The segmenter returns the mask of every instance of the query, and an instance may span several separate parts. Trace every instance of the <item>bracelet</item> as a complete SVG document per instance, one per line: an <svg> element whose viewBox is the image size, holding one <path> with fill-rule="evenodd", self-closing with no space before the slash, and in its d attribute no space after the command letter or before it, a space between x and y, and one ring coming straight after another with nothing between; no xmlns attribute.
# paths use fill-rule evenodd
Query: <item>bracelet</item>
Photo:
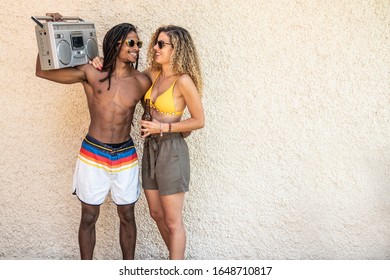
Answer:
<svg viewBox="0 0 390 280"><path fill-rule="evenodd" d="M160 122L160 137L163 137L162 124L162 122Z"/></svg>
<svg viewBox="0 0 390 280"><path fill-rule="evenodd" d="M173 124L169 123L169 129L168 131L170 134L171 130L171 125Z"/></svg>

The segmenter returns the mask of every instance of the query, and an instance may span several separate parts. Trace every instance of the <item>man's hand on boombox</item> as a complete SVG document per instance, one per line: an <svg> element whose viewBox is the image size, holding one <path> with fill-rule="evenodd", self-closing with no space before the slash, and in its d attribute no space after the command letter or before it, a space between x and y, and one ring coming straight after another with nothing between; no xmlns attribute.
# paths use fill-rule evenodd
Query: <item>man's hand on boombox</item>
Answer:
<svg viewBox="0 0 390 280"><path fill-rule="evenodd" d="M63 19L62 15L58 13L46 13L46 16L49 16L53 18L52 22L53 21L62 21Z"/></svg>

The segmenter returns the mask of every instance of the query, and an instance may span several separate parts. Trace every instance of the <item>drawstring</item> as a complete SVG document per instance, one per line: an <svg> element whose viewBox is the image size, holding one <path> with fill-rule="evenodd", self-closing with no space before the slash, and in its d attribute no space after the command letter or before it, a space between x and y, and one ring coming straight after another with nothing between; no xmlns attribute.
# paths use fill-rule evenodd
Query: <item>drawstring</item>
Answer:
<svg viewBox="0 0 390 280"><path fill-rule="evenodd" d="M155 174L156 156L157 158L156 152L158 151L158 147L157 140L153 137L147 137L145 140L145 147L148 151L148 165L149 165L147 169L149 173L151 178L153 179L155 178Z"/></svg>
<svg viewBox="0 0 390 280"><path fill-rule="evenodd" d="M163 137L162 138L159 134L151 135L150 137L146 137L145 139L144 152L144 156L148 157L147 163L148 161L148 165L146 169L148 173L146 174L150 175L151 179L155 179L155 170L157 158L159 151L158 143L160 143L160 141L164 141L170 139L179 138L177 137L182 137L180 133L168 133L163 135ZM173 146L175 150L176 152L177 150L176 143L177 142L173 141ZM145 170L144 166L142 169Z"/></svg>

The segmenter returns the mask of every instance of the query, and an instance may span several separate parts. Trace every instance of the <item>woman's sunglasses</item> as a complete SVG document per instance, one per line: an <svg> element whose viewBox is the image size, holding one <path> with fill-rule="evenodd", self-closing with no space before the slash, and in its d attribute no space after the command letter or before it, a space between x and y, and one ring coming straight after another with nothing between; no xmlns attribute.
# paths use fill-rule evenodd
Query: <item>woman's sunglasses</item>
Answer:
<svg viewBox="0 0 390 280"><path fill-rule="evenodd" d="M171 45L173 49L173 44L165 42L161 40L160 40L155 43L158 45L159 49L161 49L166 45Z"/></svg>
<svg viewBox="0 0 390 280"><path fill-rule="evenodd" d="M140 41L135 42L135 41L131 39L128 39L124 41L125 44L129 47L134 47L136 44L138 48L142 48L143 43L144 42ZM116 43L121 44L122 42L122 41L119 41Z"/></svg>

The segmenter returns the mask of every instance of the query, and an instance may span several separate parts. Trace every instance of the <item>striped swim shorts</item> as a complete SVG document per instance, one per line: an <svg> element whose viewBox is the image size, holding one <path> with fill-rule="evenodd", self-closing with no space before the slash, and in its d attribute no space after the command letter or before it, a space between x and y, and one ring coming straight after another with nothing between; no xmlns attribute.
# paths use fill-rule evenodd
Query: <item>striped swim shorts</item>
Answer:
<svg viewBox="0 0 390 280"><path fill-rule="evenodd" d="M73 181L73 194L77 195L80 201L92 205L101 205L110 191L114 203L118 205L126 205L131 204L137 201L140 195L139 169L137 153L132 139L114 148L110 145L102 143L88 135L83 140L77 161Z"/></svg>

